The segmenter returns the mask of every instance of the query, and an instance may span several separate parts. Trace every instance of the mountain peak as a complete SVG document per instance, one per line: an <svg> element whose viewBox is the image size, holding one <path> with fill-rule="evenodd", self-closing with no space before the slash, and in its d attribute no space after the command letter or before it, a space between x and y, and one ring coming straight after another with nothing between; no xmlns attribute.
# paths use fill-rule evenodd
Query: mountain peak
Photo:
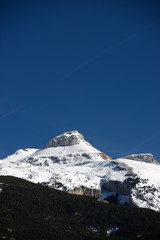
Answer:
<svg viewBox="0 0 160 240"><path fill-rule="evenodd" d="M16 176L37 183L41 183L48 186L71 193L89 195L98 197L100 195L99 200L105 200L111 203L135 205L136 206L145 208L150 208L157 211L160 211L160 180L159 176L160 172L160 165L150 164L155 162L152 154L135 154L126 157L113 160L109 157L94 147L84 139L83 135L76 131L69 131L71 132L66 132L52 139L44 148L35 150L37 149L20 150L0 162L0 175L7 175Z"/></svg>
<svg viewBox="0 0 160 240"><path fill-rule="evenodd" d="M78 132L79 131L74 130L74 131L65 132L62 134L50 140L46 146L45 146L46 148L49 147L66 146L70 146L75 145L79 143L84 140L84 139L83 135Z"/></svg>

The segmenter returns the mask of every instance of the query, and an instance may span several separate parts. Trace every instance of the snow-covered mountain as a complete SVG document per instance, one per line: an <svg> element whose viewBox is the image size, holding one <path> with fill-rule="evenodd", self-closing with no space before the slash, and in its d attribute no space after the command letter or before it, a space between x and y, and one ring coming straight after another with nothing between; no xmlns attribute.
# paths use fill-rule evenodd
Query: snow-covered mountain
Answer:
<svg viewBox="0 0 160 240"><path fill-rule="evenodd" d="M81 134L76 131L72 131L63 134L53 139L42 149L31 149L19 150L14 154L0 161L0 175L10 175L22 178L37 183L41 183L60 190L67 191L71 193L90 195L99 197L99 200L104 200L118 204L124 204L135 205L140 207L150 208L160 212L160 165L146 162L144 160L147 156L144 154L140 161L124 158L113 160L108 156L98 150L88 143Z"/></svg>

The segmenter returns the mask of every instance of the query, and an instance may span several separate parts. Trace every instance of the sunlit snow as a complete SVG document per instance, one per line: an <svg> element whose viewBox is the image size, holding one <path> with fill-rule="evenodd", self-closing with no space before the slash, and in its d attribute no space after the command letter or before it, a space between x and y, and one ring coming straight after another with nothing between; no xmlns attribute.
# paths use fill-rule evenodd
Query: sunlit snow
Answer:
<svg viewBox="0 0 160 240"><path fill-rule="evenodd" d="M31 149L19 150L14 154L0 161L0 175L9 175L18 177L37 183L45 183L50 186L56 188L55 182L62 184L57 189L64 190L62 189L72 190L81 186L84 186L91 189L101 189L101 185L102 181L117 181L122 182L129 177L142 179L132 191L132 199L138 207L148 207L156 210L160 210L160 165L158 165L142 162L125 159L108 160L104 160L101 155L101 152L96 149L84 140L81 140L78 144L71 146L59 147L51 147L40 149ZM129 196L125 195L119 194L119 200L120 204L129 203ZM103 191L100 199L104 199L106 195L116 194L111 192ZM146 197L145 201L136 193L141 189L142 194ZM145 190L150 186L150 192Z"/></svg>

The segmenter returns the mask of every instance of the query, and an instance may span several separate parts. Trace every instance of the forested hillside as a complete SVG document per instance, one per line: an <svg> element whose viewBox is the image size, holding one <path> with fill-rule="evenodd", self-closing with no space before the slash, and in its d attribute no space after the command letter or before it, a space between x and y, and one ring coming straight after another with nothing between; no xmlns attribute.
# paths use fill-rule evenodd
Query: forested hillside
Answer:
<svg viewBox="0 0 160 240"><path fill-rule="evenodd" d="M142 239L147 240L156 239L160 239L160 213L158 213L148 209L142 209L125 206L117 206L98 201L98 200L92 197L80 196L70 194L29 182L15 177L1 176L0 181L0 239L31 240L69 240L103 240L107 239L116 240L129 240ZM109 229L116 229L116 231L109 236Z"/></svg>

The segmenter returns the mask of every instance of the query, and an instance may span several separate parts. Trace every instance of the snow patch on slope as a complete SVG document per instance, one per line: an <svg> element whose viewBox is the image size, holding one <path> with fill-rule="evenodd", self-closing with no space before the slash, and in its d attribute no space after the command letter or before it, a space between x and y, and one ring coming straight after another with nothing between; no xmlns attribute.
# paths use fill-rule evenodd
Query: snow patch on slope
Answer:
<svg viewBox="0 0 160 240"><path fill-rule="evenodd" d="M160 165L151 164L149 163L136 161L132 160L133 161L126 159L120 159L122 158L118 159L117 158L116 162L125 164L132 169L132 170L138 177L143 179L147 179L148 183L148 184L152 185L152 184L156 186L160 186Z"/></svg>
<svg viewBox="0 0 160 240"><path fill-rule="evenodd" d="M14 154L10 155L7 157L1 160L0 161L9 162L11 161L14 162L27 158L29 156L39 150L40 149L28 148L26 149L21 149L17 150Z"/></svg>

